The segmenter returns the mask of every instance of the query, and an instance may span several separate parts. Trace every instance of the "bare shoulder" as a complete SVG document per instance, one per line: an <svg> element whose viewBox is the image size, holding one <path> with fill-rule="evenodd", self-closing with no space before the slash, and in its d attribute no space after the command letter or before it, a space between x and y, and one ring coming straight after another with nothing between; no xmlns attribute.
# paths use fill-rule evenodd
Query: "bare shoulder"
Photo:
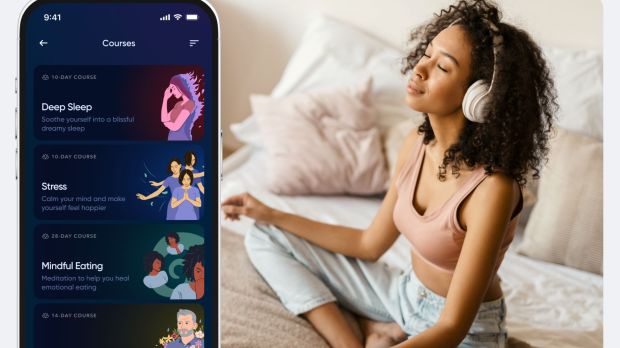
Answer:
<svg viewBox="0 0 620 348"><path fill-rule="evenodd" d="M504 214L509 214L513 212L519 203L521 193L520 188L515 179L501 172L494 172L481 182L471 195L469 207L465 207L464 215L472 215L467 213L467 209L472 213L492 212L495 214L502 212Z"/></svg>

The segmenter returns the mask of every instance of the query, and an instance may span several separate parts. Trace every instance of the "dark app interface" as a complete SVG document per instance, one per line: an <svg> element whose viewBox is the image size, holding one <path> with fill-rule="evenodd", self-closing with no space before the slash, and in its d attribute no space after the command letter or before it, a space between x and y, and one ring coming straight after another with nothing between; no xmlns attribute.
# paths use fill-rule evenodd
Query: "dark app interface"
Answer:
<svg viewBox="0 0 620 348"><path fill-rule="evenodd" d="M217 225L218 153L218 54L217 21L210 7L199 2L141 3L45 3L33 4L24 14L20 28L20 266L20 336L23 347L166 347L208 347L217 345L218 253Z"/></svg>

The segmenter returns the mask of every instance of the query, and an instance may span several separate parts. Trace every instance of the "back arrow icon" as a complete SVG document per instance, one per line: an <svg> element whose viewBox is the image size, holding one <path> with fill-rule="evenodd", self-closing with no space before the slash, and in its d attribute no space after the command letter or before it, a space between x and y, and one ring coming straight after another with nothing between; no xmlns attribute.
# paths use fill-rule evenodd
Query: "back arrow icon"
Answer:
<svg viewBox="0 0 620 348"><path fill-rule="evenodd" d="M39 42L40 46L43 46L47 44L48 42L42 40Z"/></svg>

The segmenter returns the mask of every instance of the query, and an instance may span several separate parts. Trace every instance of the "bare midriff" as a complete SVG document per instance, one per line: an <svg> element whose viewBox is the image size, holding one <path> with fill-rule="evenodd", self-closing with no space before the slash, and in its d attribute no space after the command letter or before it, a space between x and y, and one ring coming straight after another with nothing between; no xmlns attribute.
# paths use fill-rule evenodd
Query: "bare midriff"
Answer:
<svg viewBox="0 0 620 348"><path fill-rule="evenodd" d="M439 268L421 257L412 251L411 256L412 267L416 276L424 286L433 292L443 297L447 297L448 290L451 283L453 273ZM483 302L487 302L499 299L503 296L503 294L498 276L495 274L483 299Z"/></svg>

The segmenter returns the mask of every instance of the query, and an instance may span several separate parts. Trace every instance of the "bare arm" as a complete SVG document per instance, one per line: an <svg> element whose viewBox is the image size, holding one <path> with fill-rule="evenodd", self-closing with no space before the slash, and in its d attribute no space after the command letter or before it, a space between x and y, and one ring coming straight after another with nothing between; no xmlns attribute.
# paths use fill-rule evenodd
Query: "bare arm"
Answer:
<svg viewBox="0 0 620 348"><path fill-rule="evenodd" d="M188 200L193 206L197 207L201 207L201 201L199 197L198 197L194 200L188 199Z"/></svg>
<svg viewBox="0 0 620 348"><path fill-rule="evenodd" d="M157 190L147 196L143 196L145 195L139 193L135 195L140 199L143 200L148 200L158 196L164 191L166 187L164 186L160 186Z"/></svg>
<svg viewBox="0 0 620 348"><path fill-rule="evenodd" d="M194 104L192 101L187 101L187 108L185 104L181 109L175 119L173 116L174 121L168 121L163 123L167 128L173 131L179 130L191 113L190 110L193 110ZM174 108L171 112L177 112Z"/></svg>
<svg viewBox="0 0 620 348"><path fill-rule="evenodd" d="M171 118L169 113L167 110L167 100L165 97L162 103L162 105L160 114L161 122L164 123L169 122Z"/></svg>
<svg viewBox="0 0 620 348"><path fill-rule="evenodd" d="M275 225L289 232L307 240L330 251L352 257L368 260L376 260L386 252L400 234L393 222L392 215L397 196L395 180L402 166L410 155L414 143L418 136L414 131L407 139L401 150L395 174L391 181L389 189L377 214L370 225L366 230L318 222L301 216L280 211L266 206L248 194L230 197L222 203L223 212L234 219L237 215L242 214L263 222Z"/></svg>
<svg viewBox="0 0 620 348"><path fill-rule="evenodd" d="M518 199L518 191L513 180L501 174L497 173L485 179L473 193L469 202L463 209L463 221L467 228L467 232L455 271L448 292L444 308L437 323L427 330L396 346L397 348L432 347L456 347L465 337L475 318L485 294L495 274L494 270L495 262L500 250L505 230Z"/></svg>
<svg viewBox="0 0 620 348"><path fill-rule="evenodd" d="M171 200L171 206L172 208L176 208L185 200L184 196L183 198L179 200L174 197Z"/></svg>

